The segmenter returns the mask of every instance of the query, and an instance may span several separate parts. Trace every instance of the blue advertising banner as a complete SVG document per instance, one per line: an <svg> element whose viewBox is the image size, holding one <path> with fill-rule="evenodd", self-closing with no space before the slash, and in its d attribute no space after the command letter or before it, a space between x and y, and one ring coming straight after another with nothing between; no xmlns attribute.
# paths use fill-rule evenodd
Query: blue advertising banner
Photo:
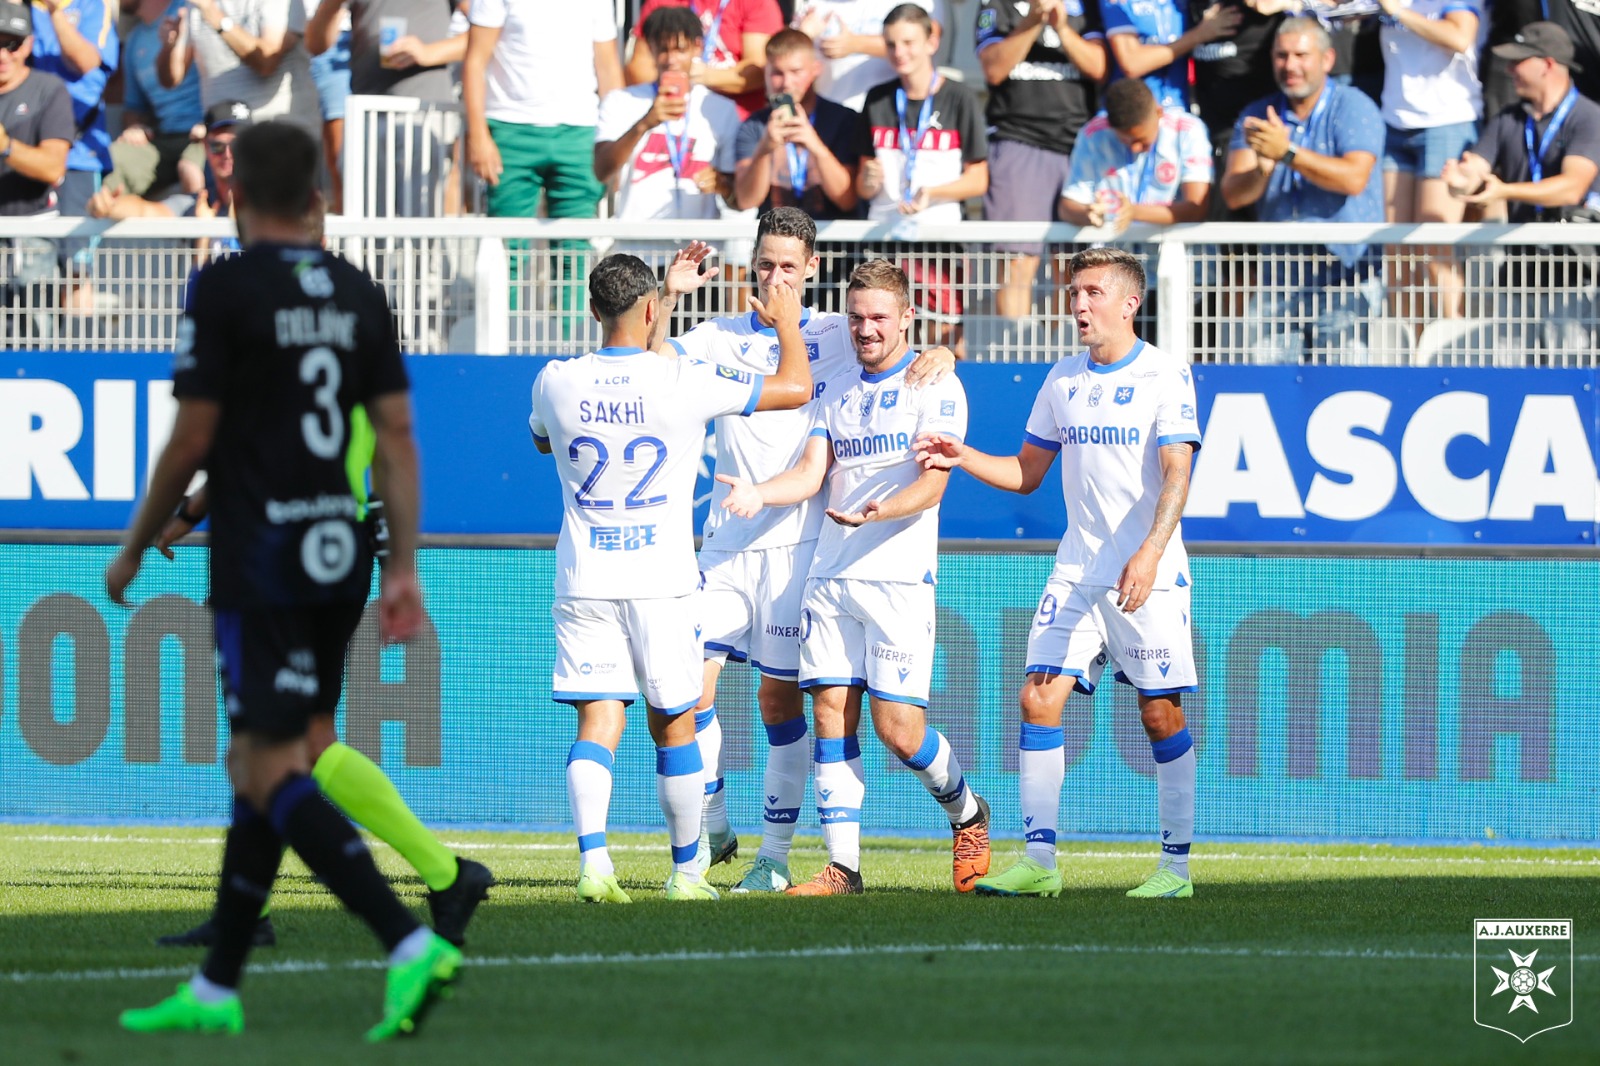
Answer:
<svg viewBox="0 0 1600 1066"><path fill-rule="evenodd" d="M1591 842L1600 837L1600 756L1590 703L1600 680L1600 611L1593 597L1600 561L1198 556L1192 565L1199 692L1183 699L1199 758L1198 837ZM202 548L180 547L171 564L153 555L132 590L135 610L112 607L100 589L109 546L0 545L0 818L225 821L229 795L219 755L226 739L213 663ZM419 565L433 624L413 646L381 649L369 621L351 645L342 727L346 741L378 759L425 821L455 824L567 825L564 765L576 723L572 709L551 702L553 551L451 548L424 550ZM1018 837L1016 698L1030 623L1052 560L1045 554L945 552L940 568L938 635L930 718L951 740L973 785L993 803L995 832ZM1061 824L1063 833L1153 839L1156 827L1155 770L1130 689L1106 682L1093 698L1069 699L1065 724L1067 773ZM726 738L730 813L742 832L759 828L765 746L751 669L729 668L718 701ZM863 822L872 831L945 833L948 823L914 778L870 736L862 732L868 783ZM660 826L652 753L637 704L616 762L613 826ZM817 825L809 798L800 824Z"/></svg>
<svg viewBox="0 0 1600 1066"><path fill-rule="evenodd" d="M1185 524L1186 540L1220 543L1585 546L1595 544L1599 405L1592 371L1202 366L1194 370L1205 442L1196 462ZM147 353L14 353L0 363L0 529L122 529L173 418L168 355ZM560 526L560 498L551 460L533 451L527 428L531 384L545 359L422 355L409 359L424 466L424 530L441 534L553 534ZM1064 510L1052 479L1030 498L998 493L958 475L943 506L942 533L947 539L1056 539L1064 526ZM970 440L981 449L1012 454L1047 366L983 364L959 369L971 403ZM710 491L709 458L702 475L702 509Z"/></svg>

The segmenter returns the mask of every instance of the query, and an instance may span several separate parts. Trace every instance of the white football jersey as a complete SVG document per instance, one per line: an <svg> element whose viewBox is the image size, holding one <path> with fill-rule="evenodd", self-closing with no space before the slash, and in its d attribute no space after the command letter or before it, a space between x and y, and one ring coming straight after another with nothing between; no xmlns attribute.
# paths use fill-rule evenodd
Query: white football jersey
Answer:
<svg viewBox="0 0 1600 1066"><path fill-rule="evenodd" d="M1061 360L1051 370L1037 397L1026 426L1026 441L1061 454L1061 476L1068 526L1057 551L1056 572L1066 581L1114 588L1124 567L1151 531L1162 479L1158 450L1164 445L1188 442L1198 449L1200 440L1191 370L1183 361L1140 341L1127 356L1108 366L1094 363L1086 351ZM1155 588L1170 588L1188 568L1180 524L1169 541L1158 568Z"/></svg>
<svg viewBox="0 0 1600 1066"><path fill-rule="evenodd" d="M858 369L830 382L817 403L816 424L810 433L826 437L833 459L823 490L827 507L845 513L858 513L869 500L881 501L916 481L922 472L911 447L919 432L937 432L965 439L968 412L964 388L954 375L918 390L907 387L904 374L916 355L910 351L893 368L876 375ZM908 518L871 523L855 528L824 521L810 573L812 578L845 577L885 582L934 582L937 568L938 506Z"/></svg>
<svg viewBox="0 0 1600 1066"><path fill-rule="evenodd" d="M762 412L752 417L724 416L715 422L717 450L716 472L762 482L797 465L814 419L814 404L795 410ZM705 523L703 547L720 551L739 551L787 546L817 538L824 517L821 502L815 498L787 507L766 507L751 519L739 518L721 508L729 486L715 481L710 510ZM775 372L779 361L779 346L775 330L764 327L753 313L707 320L671 343L681 354L765 376ZM821 397L829 381L857 366L846 317L838 313L816 313L806 310L800 328L807 347L815 396Z"/></svg>
<svg viewBox="0 0 1600 1066"><path fill-rule="evenodd" d="M693 547L694 488L708 420L724 415L754 412L763 381L749 372L692 359L678 359L635 348L605 348L592 354L549 363L534 382L530 428L536 439L550 443L564 495L564 518L558 542L557 596L600 599L643 599L689 595L698 587L699 575Z"/></svg>

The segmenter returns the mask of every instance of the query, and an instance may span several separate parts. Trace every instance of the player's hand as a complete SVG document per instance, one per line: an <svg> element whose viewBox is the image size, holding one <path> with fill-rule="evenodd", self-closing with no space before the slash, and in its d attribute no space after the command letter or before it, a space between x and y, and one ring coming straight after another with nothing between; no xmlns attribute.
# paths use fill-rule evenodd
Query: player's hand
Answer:
<svg viewBox="0 0 1600 1066"><path fill-rule="evenodd" d="M756 312L763 325L769 328L798 327L801 315L801 304L798 290L786 282L775 281L769 286L767 299L764 304L759 298L753 295L749 297L749 304Z"/></svg>
<svg viewBox="0 0 1600 1066"><path fill-rule="evenodd" d="M131 606L125 597L126 590L138 574L141 563L142 552L124 547L107 567L104 577L106 592L113 603L123 607Z"/></svg>
<svg viewBox="0 0 1600 1066"><path fill-rule="evenodd" d="M1160 556L1142 545L1121 572L1116 588L1118 598L1117 605L1125 613L1135 613L1146 601L1152 591Z"/></svg>
<svg viewBox="0 0 1600 1066"><path fill-rule="evenodd" d="M918 435L913 444L914 457L924 470L952 470L962 465L966 446L959 439L939 433L929 433L925 432Z"/></svg>
<svg viewBox="0 0 1600 1066"><path fill-rule="evenodd" d="M954 352L947 347L940 346L919 353L917 357L907 369L905 379L908 386L914 389L919 389L925 386L935 384L952 372L957 360Z"/></svg>
<svg viewBox="0 0 1600 1066"><path fill-rule="evenodd" d="M379 626L381 639L387 643L410 641L420 631L424 618L420 586L415 571L401 572L386 568L383 572L379 604Z"/></svg>
<svg viewBox="0 0 1600 1066"><path fill-rule="evenodd" d="M167 560L175 560L175 554L172 549L172 544L193 531L195 525L174 514L167 522L156 538L153 545Z"/></svg>
<svg viewBox="0 0 1600 1066"><path fill-rule="evenodd" d="M878 518L880 511L880 503L875 500L869 500L858 513L844 513L830 508L825 511L826 515L838 524L851 527L859 527Z"/></svg>
<svg viewBox="0 0 1600 1066"><path fill-rule="evenodd" d="M467 148L469 164L474 173L491 187L496 187L504 168L498 147L486 128L481 131L475 131L469 135Z"/></svg>
<svg viewBox="0 0 1600 1066"><path fill-rule="evenodd" d="M729 492L721 504L722 508L740 518L752 518L762 510L764 503L759 492L751 482L746 479L730 475L718 474L715 480L729 486Z"/></svg>
<svg viewBox="0 0 1600 1066"><path fill-rule="evenodd" d="M717 253L709 243L696 240L678 251L666 270L663 289L668 297L676 297L696 291L704 285L715 273L702 270L705 262Z"/></svg>

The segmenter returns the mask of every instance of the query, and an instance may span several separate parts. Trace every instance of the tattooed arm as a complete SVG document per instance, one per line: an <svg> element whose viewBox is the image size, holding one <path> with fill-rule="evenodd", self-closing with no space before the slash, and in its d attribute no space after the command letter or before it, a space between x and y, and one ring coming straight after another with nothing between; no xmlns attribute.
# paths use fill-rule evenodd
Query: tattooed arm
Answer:
<svg viewBox="0 0 1600 1066"><path fill-rule="evenodd" d="M1181 518L1188 493L1193 445L1186 443L1176 443L1161 447L1159 452L1162 480L1151 530L1148 536L1123 569L1117 587L1120 596L1119 607L1126 613L1133 613L1146 601L1152 589L1160 559Z"/></svg>

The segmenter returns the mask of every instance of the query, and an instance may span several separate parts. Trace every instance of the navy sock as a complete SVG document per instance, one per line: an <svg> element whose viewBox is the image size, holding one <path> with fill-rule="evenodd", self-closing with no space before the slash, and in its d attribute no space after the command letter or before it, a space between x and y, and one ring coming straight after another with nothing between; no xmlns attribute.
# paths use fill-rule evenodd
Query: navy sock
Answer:
<svg viewBox="0 0 1600 1066"><path fill-rule="evenodd" d="M206 979L222 987L237 988L251 945L253 932L269 896L281 862L282 841L268 820L243 801L235 799L232 824L226 836L215 911L213 916L214 938L200 971Z"/></svg>
<svg viewBox="0 0 1600 1066"><path fill-rule="evenodd" d="M270 814L273 825L316 876L321 878L338 899L370 926L388 952L421 925L395 895L351 823L325 798L310 777L296 774L287 779L271 799Z"/></svg>

